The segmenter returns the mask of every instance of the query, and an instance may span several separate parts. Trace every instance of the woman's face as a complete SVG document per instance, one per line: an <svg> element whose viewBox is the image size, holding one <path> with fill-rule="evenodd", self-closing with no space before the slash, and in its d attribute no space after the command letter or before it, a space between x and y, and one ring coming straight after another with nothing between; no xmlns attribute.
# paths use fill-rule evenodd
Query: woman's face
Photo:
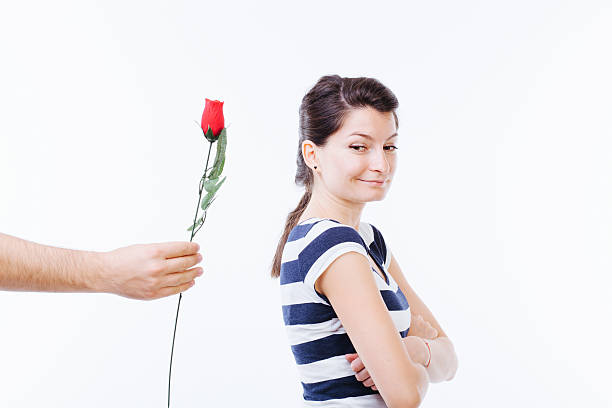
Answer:
<svg viewBox="0 0 612 408"><path fill-rule="evenodd" d="M323 148L317 149L317 158L320 180L329 192L339 197L356 202L364 202L382 200L385 196L389 188L396 168L397 156L396 150L397 142L397 132L392 112L382 113L370 107L358 109L354 109L348 114L342 127L336 132L330 136L327 143Z"/></svg>

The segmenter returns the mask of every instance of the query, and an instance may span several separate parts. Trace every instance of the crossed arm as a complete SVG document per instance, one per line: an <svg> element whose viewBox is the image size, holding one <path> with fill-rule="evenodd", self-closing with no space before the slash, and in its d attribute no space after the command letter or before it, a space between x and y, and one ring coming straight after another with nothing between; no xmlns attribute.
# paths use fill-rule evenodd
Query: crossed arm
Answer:
<svg viewBox="0 0 612 408"><path fill-rule="evenodd" d="M427 369L431 382L435 383L439 382L452 380L454 378L458 365L457 357L452 343L439 324L429 309L409 285L394 256L392 256L389 268L389 272L397 283L404 294L410 306L412 316L421 316L423 320L437 331L437 337L428 341L431 351L431 361ZM425 343L419 339L407 340L409 338L414 336L428 338L418 332L412 333L412 326L408 333L410 334L403 340L408 341L418 340L415 343L426 349Z"/></svg>
<svg viewBox="0 0 612 408"><path fill-rule="evenodd" d="M388 312L372 275L368 260L363 256L354 252L348 252L338 257L316 281L315 288L328 298L353 344L361 362L372 382L389 407L419 407L427 391L429 382L434 382L452 379L457 368L457 361L452 344L428 309L408 285L400 270L396 260L392 258L389 271L402 290L414 314L419 314L436 329L439 337L429 341L431 350L431 361L428 368L424 368L423 351L428 352L425 343L415 336L401 338Z"/></svg>

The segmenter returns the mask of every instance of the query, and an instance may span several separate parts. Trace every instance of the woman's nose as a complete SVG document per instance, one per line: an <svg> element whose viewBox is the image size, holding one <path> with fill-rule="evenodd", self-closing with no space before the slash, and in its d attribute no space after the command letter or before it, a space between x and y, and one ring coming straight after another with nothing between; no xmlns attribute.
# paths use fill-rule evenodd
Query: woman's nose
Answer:
<svg viewBox="0 0 612 408"><path fill-rule="evenodd" d="M371 166L372 170L376 170L386 174L390 169L390 164L385 152L383 148L379 150L377 150L373 153L374 157L372 159Z"/></svg>

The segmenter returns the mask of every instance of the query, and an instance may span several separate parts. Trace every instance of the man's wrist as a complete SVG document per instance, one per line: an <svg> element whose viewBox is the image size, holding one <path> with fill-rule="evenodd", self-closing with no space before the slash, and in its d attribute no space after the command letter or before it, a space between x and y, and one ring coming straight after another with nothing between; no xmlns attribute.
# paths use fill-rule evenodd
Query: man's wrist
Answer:
<svg viewBox="0 0 612 408"><path fill-rule="evenodd" d="M86 256L89 266L87 275L85 278L85 282L89 290L93 292L107 292L104 276L106 275L107 264L105 252L87 251Z"/></svg>

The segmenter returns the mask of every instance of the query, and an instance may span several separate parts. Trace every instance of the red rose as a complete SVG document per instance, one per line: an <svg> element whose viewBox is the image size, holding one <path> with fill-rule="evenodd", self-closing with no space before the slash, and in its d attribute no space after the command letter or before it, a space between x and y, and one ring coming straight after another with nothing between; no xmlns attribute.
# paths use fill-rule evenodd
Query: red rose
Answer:
<svg viewBox="0 0 612 408"><path fill-rule="evenodd" d="M205 134L211 127L214 138L217 138L224 127L223 102L216 100L212 101L207 98L205 100L205 107L202 115L201 126Z"/></svg>

